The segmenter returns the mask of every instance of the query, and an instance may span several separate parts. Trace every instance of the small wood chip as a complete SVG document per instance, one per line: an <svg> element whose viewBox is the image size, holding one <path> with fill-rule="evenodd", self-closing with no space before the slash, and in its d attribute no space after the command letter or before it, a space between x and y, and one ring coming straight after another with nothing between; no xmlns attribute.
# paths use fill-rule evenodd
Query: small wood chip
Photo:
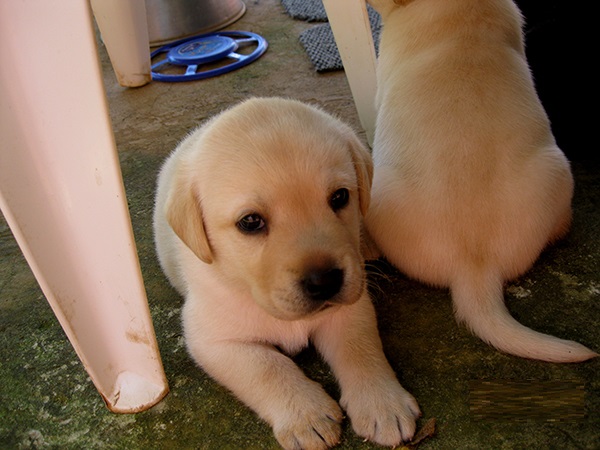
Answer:
<svg viewBox="0 0 600 450"><path fill-rule="evenodd" d="M397 450L415 450L419 446L421 442L428 438L432 437L435 433L436 420L435 418L431 418L418 430L414 437L412 441L401 447Z"/></svg>

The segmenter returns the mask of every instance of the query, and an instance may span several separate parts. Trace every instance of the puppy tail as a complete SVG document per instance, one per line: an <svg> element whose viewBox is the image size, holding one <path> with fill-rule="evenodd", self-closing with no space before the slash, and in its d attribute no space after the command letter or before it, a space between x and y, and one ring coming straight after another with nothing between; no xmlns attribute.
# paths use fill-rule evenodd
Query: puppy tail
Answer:
<svg viewBox="0 0 600 450"><path fill-rule="evenodd" d="M457 320L465 323L470 330L484 341L503 352L522 357L552 362L581 362L599 355L586 347L576 342L561 339L535 331L519 323L511 316L504 303L503 290L503 283L500 275L482 270L475 270L470 273L461 273L460 278L455 280L451 287L451 292Z"/></svg>

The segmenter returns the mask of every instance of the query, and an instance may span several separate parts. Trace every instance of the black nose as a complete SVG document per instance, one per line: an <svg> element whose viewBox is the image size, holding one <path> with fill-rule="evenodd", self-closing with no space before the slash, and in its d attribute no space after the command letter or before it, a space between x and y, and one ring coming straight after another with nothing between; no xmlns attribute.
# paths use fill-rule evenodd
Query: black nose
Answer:
<svg viewBox="0 0 600 450"><path fill-rule="evenodd" d="M332 269L314 269L307 271L307 272L301 282L305 294L311 299L317 301L322 301L329 300L339 292L343 284L344 278L344 272L340 269L334 268Z"/></svg>

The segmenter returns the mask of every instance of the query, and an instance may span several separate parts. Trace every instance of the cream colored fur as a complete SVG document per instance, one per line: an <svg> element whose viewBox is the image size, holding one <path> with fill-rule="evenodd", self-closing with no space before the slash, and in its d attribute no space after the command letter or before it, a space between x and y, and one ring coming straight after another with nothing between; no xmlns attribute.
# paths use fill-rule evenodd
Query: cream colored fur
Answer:
<svg viewBox="0 0 600 450"><path fill-rule="evenodd" d="M375 313L366 289L363 258L360 250L362 217L369 205L372 168L370 156L349 127L320 110L295 101L280 99L251 99L225 112L192 133L169 157L159 175L154 222L156 245L161 266L175 288L186 298L182 314L186 344L195 361L209 374L233 392L272 426L277 440L286 449L322 449L335 445L340 439L342 409L319 385L307 378L289 357L312 342L332 368L341 388L341 404L359 436L390 447L412 438L419 409L413 397L400 386L384 355L377 329ZM343 283L338 294L325 300L309 299L302 288L307 272L331 267L343 270ZM236 223L250 214L259 214L267 226L258 233L244 233ZM344 208L332 209L332 198L339 189L347 189L350 198Z"/></svg>
<svg viewBox="0 0 600 450"><path fill-rule="evenodd" d="M382 16L383 26L378 63L377 121L373 156L375 165L371 207L366 220L367 229L383 254L404 273L426 283L450 288L457 318L482 339L504 352L524 357L557 362L582 361L598 355L580 344L536 332L514 321L503 303L503 283L520 275L529 269L547 244L565 234L570 225L573 182L568 161L555 143L546 114L536 94L524 52L521 14L510 0L369 0Z"/></svg>

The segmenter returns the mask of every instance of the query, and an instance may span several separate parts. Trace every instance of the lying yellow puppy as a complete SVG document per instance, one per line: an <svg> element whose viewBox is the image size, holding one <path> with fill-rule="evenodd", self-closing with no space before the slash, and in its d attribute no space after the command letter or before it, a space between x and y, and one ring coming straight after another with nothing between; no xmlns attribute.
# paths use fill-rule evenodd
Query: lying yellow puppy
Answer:
<svg viewBox="0 0 600 450"><path fill-rule="evenodd" d="M582 361L598 355L582 345L536 332L520 324L510 316L503 299L503 282L521 275L529 269L547 244L565 234L570 224L573 182L568 161L555 143L546 114L536 94L524 52L521 15L514 3L508 0L368 0L382 16L383 25L378 64L377 120L373 156L375 165L371 207L366 220L367 229L383 254L407 275L431 284L450 288L457 318L481 338L502 351L523 357L559 362Z"/></svg>
<svg viewBox="0 0 600 450"><path fill-rule="evenodd" d="M341 402L357 434L382 445L393 446L412 437L419 409L413 397L402 388L383 354L374 311L366 288L364 262L361 252L361 225L369 203L372 172L371 157L349 127L318 109L287 99L251 99L225 112L190 134L167 160L159 175L154 222L156 245L161 266L175 288L184 296L183 323L187 348L198 364L209 374L233 392L272 426L277 439L285 449L323 449L336 444L340 439L342 412L337 402L327 395L321 386L307 378L286 354L294 354L312 341L332 369L341 386Z"/></svg>

